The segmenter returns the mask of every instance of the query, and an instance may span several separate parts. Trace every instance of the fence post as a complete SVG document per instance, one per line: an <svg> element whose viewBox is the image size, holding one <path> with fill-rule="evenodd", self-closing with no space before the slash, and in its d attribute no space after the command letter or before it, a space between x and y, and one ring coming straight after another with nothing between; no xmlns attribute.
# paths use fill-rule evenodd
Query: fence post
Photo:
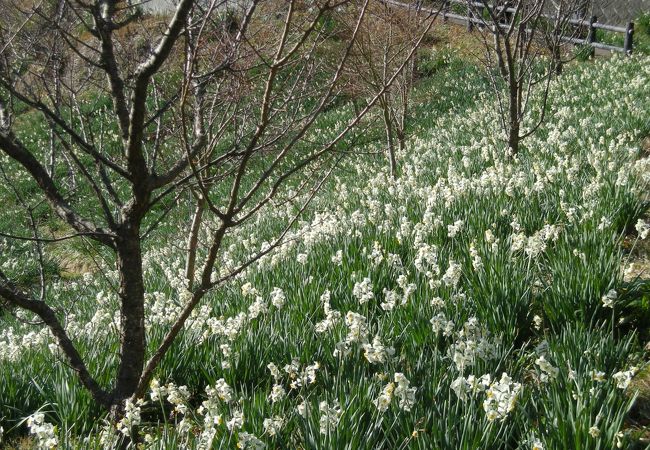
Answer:
<svg viewBox="0 0 650 450"><path fill-rule="evenodd" d="M589 45L590 49L590 55L593 56L595 55L595 49L592 44L596 42L597 38L596 31L596 29L594 25L597 21L598 20L597 16L591 16L590 20L589 21L589 28L587 36L587 44Z"/></svg>
<svg viewBox="0 0 650 450"><path fill-rule="evenodd" d="M447 15L449 11L450 7L450 2L447 0L445 0L443 3L442 9L443 15L443 23L447 23L448 21Z"/></svg>
<svg viewBox="0 0 650 450"><path fill-rule="evenodd" d="M633 50L634 23L635 22L629 22L627 26L626 31L624 45L624 52L628 55L632 54Z"/></svg>
<svg viewBox="0 0 650 450"><path fill-rule="evenodd" d="M468 32L472 32L474 27L473 19L473 15L472 8L468 2L467 13L467 30Z"/></svg>

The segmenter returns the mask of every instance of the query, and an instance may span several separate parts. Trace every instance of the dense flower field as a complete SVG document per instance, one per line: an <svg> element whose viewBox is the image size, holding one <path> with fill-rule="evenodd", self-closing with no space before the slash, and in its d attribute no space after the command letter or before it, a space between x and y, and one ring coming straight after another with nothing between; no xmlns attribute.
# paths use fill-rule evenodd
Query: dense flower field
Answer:
<svg viewBox="0 0 650 450"><path fill-rule="evenodd" d="M488 95L480 94L471 108L455 107L442 116L422 109L407 153L400 155L401 175L393 181L382 159L366 156L346 160L284 245L215 293L195 313L186 331L162 364L146 399L127 406L127 414L115 430L106 424L63 362L47 331L6 317L0 317L0 420L6 432L23 422L38 447L104 448L139 424L144 448L483 449L591 449L632 448L633 439L624 422L636 398L631 381L643 363L640 340L627 315L643 284L623 281L628 261L621 244L626 233L644 239L650 229L640 218L650 175L650 160L640 151L639 140L650 131L650 59L634 56L572 67L552 88L548 124L527 140L521 154L508 156L500 139L495 105ZM92 355L91 372L99 374L113 370L118 343L112 341L117 300L110 288L113 272L91 275L61 282L58 301L70 309L66 325L86 355ZM146 256L150 341L156 342L179 311L185 297L182 260L171 232L151 245ZM225 272L236 262L263 247L275 224L295 211L290 204L234 235L219 267ZM472 76L452 78L431 97L466 91ZM2 270L11 271L13 260L2 258Z"/></svg>

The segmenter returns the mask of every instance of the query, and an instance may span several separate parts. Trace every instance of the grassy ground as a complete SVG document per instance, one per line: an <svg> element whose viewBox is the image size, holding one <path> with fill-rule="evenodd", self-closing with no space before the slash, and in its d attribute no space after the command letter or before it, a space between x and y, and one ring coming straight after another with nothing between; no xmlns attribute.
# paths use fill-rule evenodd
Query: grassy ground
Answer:
<svg viewBox="0 0 650 450"><path fill-rule="evenodd" d="M389 179L379 143L370 138L361 153L344 161L293 235L295 239L241 277L210 296L162 364L147 404L133 409L128 425L140 422L149 448L256 448L260 439L270 448L437 449L611 448L640 446L637 429L648 419L642 403L635 406L634 389L644 377L627 386L643 362L646 283L623 277L628 254L641 247L634 226L645 208L640 194L647 188L648 161L639 149L642 138L650 133L650 75L648 58L617 59L572 67L552 90L549 123L526 142L520 155L505 156L494 111L480 72L462 63L450 53L439 60L430 79L420 85L408 151L400 156L401 174L397 180ZM0 317L0 420L10 440L27 431L21 419L41 409L46 422L55 424L60 447L105 448L118 432L103 425L101 414L59 359L47 333L6 316ZM106 277L88 276L62 281L51 302L73 309L66 323L100 380L107 383L115 369L117 343L113 337L116 299L110 288L111 272ZM153 347L178 310L181 260L175 247L176 223L170 223L148 244L146 260L150 342ZM272 216L230 237L234 260L256 249L291 211L277 209ZM322 122L326 131L351 113L342 106ZM0 264L11 265L12 259L3 253Z"/></svg>

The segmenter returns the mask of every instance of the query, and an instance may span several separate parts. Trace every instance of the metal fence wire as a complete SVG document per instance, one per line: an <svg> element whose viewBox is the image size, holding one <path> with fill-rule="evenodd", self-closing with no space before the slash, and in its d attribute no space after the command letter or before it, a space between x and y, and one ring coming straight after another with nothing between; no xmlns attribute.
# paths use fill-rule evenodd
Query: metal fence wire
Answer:
<svg viewBox="0 0 650 450"><path fill-rule="evenodd" d="M650 0L593 0L593 15L597 16L600 22L615 25L623 25L638 18L641 14L650 14Z"/></svg>
<svg viewBox="0 0 650 450"><path fill-rule="evenodd" d="M593 15L597 16L600 22L615 25L624 25L634 20L644 13L650 13L650 0L593 0ZM175 3L174 0L130 0L134 3L140 3L144 5L146 9L158 12L172 11ZM430 3L425 0L425 4Z"/></svg>

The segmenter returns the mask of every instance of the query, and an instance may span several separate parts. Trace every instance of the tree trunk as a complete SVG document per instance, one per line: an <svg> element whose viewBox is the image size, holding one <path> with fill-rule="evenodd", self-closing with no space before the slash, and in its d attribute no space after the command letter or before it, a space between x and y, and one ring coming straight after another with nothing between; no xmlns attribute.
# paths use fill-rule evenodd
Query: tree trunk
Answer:
<svg viewBox="0 0 650 450"><path fill-rule="evenodd" d="M555 45L553 49L554 71L556 75L556 76L560 76L562 74L563 70L563 64L561 56L561 50L559 45Z"/></svg>
<svg viewBox="0 0 650 450"><path fill-rule="evenodd" d="M393 125L390 114L388 103L385 99L381 103L383 113L383 117L387 141L387 147L388 156L390 167L390 174L394 180L397 176L397 164L395 152L395 147L393 129Z"/></svg>
<svg viewBox="0 0 650 450"><path fill-rule="evenodd" d="M518 153L519 149L520 137L520 133L519 122L518 121L514 122L510 122L509 131L508 144L511 151L513 155Z"/></svg>
<svg viewBox="0 0 650 450"><path fill-rule="evenodd" d="M359 116L361 112L363 109L363 105L359 104L361 103L355 94L352 99L352 103L355 117Z"/></svg>
<svg viewBox="0 0 650 450"><path fill-rule="evenodd" d="M194 214L188 239L188 251L186 263L185 274L188 284L187 289L191 291L194 284L198 237L201 226L203 213L205 208L205 200L201 195L197 201L196 209Z"/></svg>
<svg viewBox="0 0 650 450"><path fill-rule="evenodd" d="M123 414L124 401L132 396L136 389L143 370L146 347L144 299L145 287L144 289L141 245L139 233L139 224L127 221L121 227L117 249L117 268L120 274L119 293L121 307L120 312L121 324L120 361L116 383L113 393L111 415L116 418Z"/></svg>
<svg viewBox="0 0 650 450"><path fill-rule="evenodd" d="M406 148L406 136L404 132L399 132L397 133L398 141L398 146L399 152L403 154Z"/></svg>
<svg viewBox="0 0 650 450"><path fill-rule="evenodd" d="M511 58L508 58L509 88L509 117L508 144L513 155L518 153L519 149L520 133L520 117L521 105L520 101L521 95L519 81L517 80L513 63Z"/></svg>

